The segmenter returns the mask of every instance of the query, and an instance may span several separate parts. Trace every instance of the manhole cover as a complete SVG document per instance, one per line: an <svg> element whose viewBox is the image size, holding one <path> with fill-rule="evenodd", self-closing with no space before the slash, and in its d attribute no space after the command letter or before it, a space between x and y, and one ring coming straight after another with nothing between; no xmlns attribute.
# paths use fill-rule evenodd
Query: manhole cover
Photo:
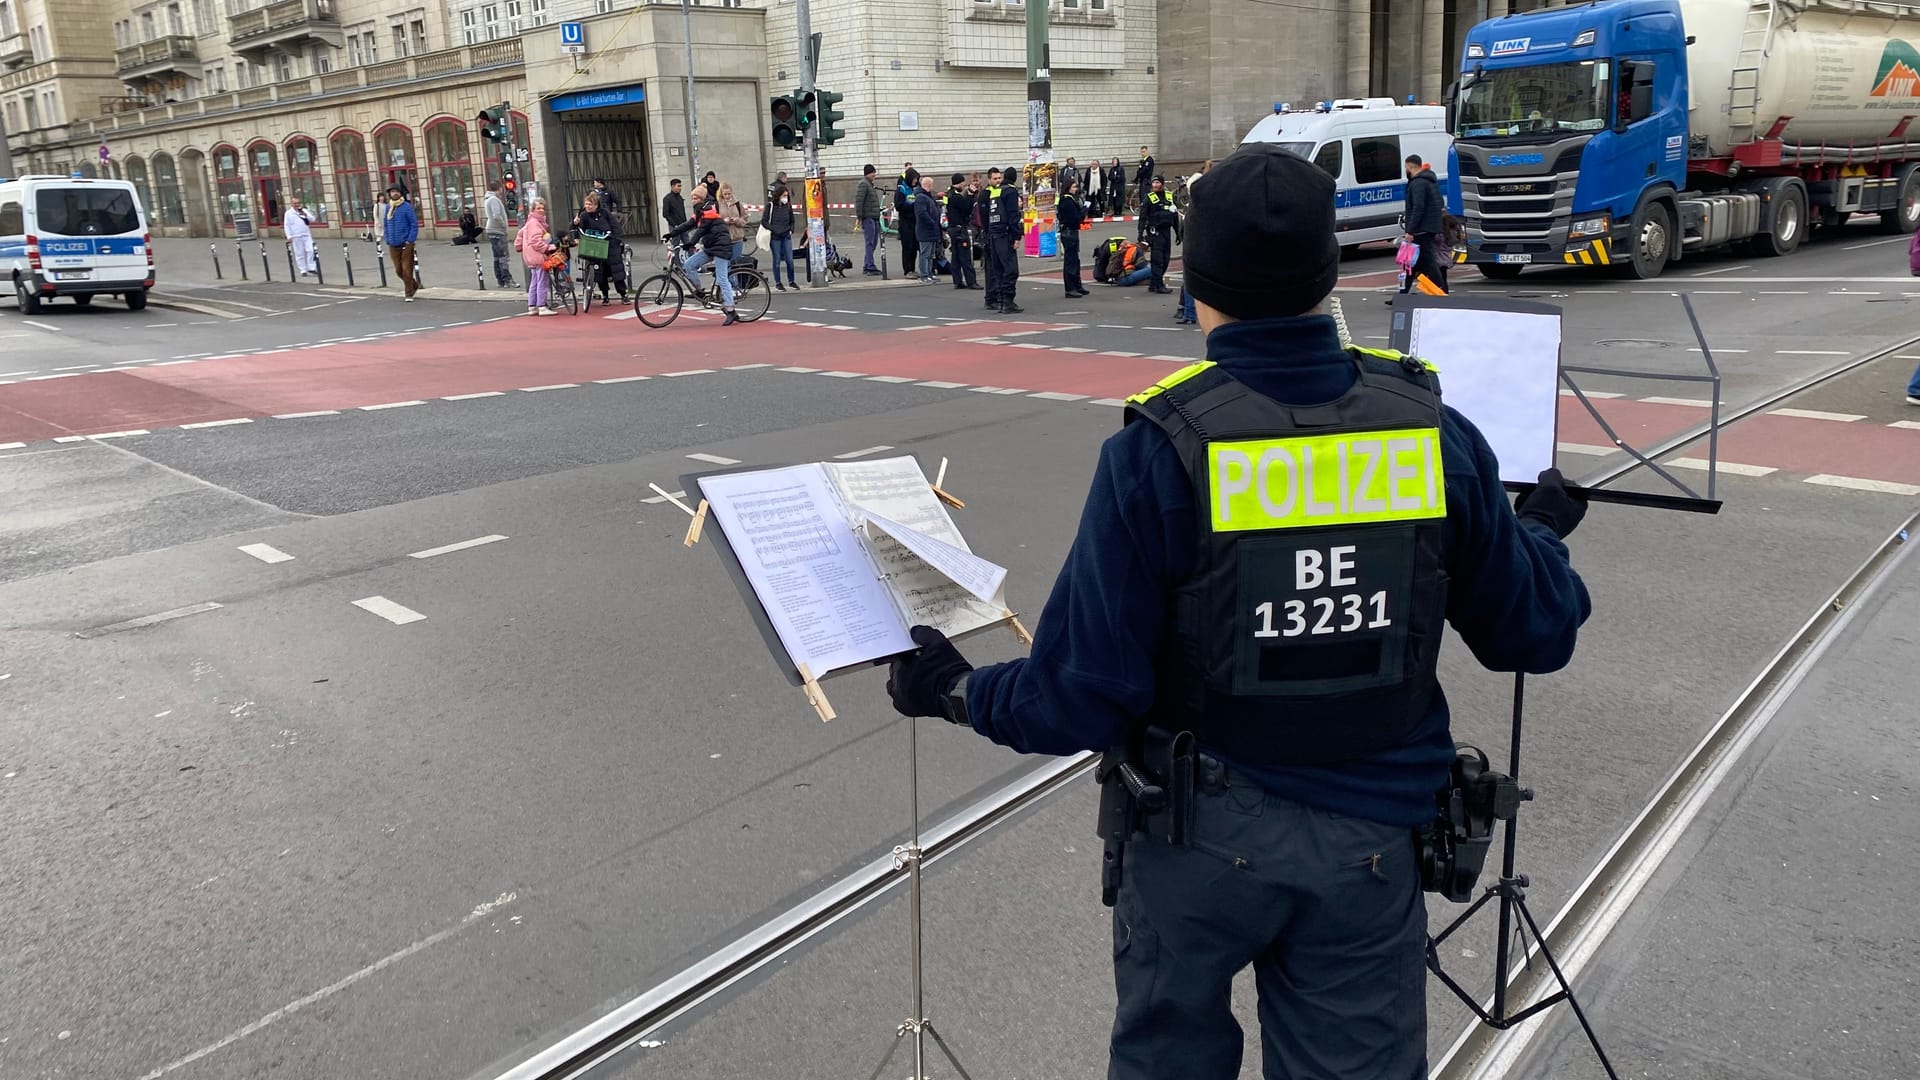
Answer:
<svg viewBox="0 0 1920 1080"><path fill-rule="evenodd" d="M1595 345L1612 348L1669 349L1679 347L1679 343L1665 340L1624 338L1622 339L1607 339L1596 341Z"/></svg>

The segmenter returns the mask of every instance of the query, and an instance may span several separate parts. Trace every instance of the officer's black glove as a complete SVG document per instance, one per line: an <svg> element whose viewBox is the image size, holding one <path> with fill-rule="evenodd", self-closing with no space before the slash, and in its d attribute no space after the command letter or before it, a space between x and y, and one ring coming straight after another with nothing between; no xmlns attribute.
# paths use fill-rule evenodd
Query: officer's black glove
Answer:
<svg viewBox="0 0 1920 1080"><path fill-rule="evenodd" d="M1546 524L1559 537L1564 539L1576 529L1586 513L1588 497L1586 492L1568 489L1558 468L1550 468L1540 473L1536 487L1520 497L1515 506L1516 515L1522 520L1534 520Z"/></svg>
<svg viewBox="0 0 1920 1080"><path fill-rule="evenodd" d="M916 626L910 629L910 637L919 648L916 652L892 661L887 689L896 710L906 717L930 717L955 720L947 705L948 696L960 679L974 669L942 632L927 626Z"/></svg>

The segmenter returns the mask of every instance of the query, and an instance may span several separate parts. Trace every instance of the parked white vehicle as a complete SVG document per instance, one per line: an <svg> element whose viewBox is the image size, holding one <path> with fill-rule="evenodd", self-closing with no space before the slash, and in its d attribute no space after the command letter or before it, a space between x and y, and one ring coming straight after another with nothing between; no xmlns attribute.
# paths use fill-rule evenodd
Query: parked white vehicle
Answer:
<svg viewBox="0 0 1920 1080"><path fill-rule="evenodd" d="M1339 99L1309 111L1277 112L1257 122L1242 141L1246 143L1273 143L1310 160L1336 178L1336 232L1343 247L1399 237L1407 190L1404 159L1414 153L1433 168L1444 191L1447 187L1453 138L1447 130L1444 106L1396 105L1391 98Z"/></svg>
<svg viewBox="0 0 1920 1080"><path fill-rule="evenodd" d="M121 296L130 310L142 310L156 278L147 218L132 184L127 181L46 175L30 175L0 182L0 272L5 274L23 314L36 314L51 300L69 297L83 307L102 294Z"/></svg>

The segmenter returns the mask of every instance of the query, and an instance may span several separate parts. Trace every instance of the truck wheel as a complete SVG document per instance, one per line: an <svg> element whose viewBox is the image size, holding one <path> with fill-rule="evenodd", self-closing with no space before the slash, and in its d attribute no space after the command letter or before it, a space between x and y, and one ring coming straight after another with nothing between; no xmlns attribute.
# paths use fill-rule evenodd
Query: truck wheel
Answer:
<svg viewBox="0 0 1920 1080"><path fill-rule="evenodd" d="M1900 235L1912 233L1920 223L1920 169L1909 169L1901 181L1897 200L1894 207L1880 213L1881 231L1889 234Z"/></svg>
<svg viewBox="0 0 1920 1080"><path fill-rule="evenodd" d="M15 280L16 299L21 314L30 315L40 314L41 304L39 298L31 293L23 281Z"/></svg>
<svg viewBox="0 0 1920 1080"><path fill-rule="evenodd" d="M1627 276L1634 279L1646 280L1658 277L1664 270L1670 258L1672 245L1672 220L1664 203L1650 202L1642 205L1636 212L1632 223L1633 253L1626 267Z"/></svg>
<svg viewBox="0 0 1920 1080"><path fill-rule="evenodd" d="M1786 183L1774 189L1774 202L1771 228L1767 233L1754 239L1756 254L1774 257L1790 254L1800 246L1806 235L1807 215L1806 193L1796 184Z"/></svg>
<svg viewBox="0 0 1920 1080"><path fill-rule="evenodd" d="M1522 264L1492 263L1490 264L1478 264L1476 268L1484 278L1491 280L1512 280L1518 278L1524 269Z"/></svg>

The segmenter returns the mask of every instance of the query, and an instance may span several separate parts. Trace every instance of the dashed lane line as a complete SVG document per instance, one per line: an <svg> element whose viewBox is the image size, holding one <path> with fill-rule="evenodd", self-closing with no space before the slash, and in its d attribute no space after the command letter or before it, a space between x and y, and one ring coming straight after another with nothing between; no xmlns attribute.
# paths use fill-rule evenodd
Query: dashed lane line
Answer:
<svg viewBox="0 0 1920 1080"><path fill-rule="evenodd" d="M694 375L714 373L714 369L691 369L681 371L662 373L660 377L665 378L676 378Z"/></svg>
<svg viewBox="0 0 1920 1080"><path fill-rule="evenodd" d="M1793 408L1777 408L1769 411L1771 415L1838 422L1855 422L1866 419L1866 415Z"/></svg>
<svg viewBox="0 0 1920 1080"><path fill-rule="evenodd" d="M75 637L85 639L98 637L127 630L142 628L209 611L220 609L222 605L216 602L209 601L75 632Z"/></svg>
<svg viewBox="0 0 1920 1080"><path fill-rule="evenodd" d="M868 376L866 381L871 381L892 384L904 384L916 381L910 376L879 375L877 376Z"/></svg>
<svg viewBox="0 0 1920 1080"><path fill-rule="evenodd" d="M1822 474L1808 477L1803 482L1827 486L1862 491L1911 496L1920 495L1920 485L1870 479Z"/></svg>
<svg viewBox="0 0 1920 1080"><path fill-rule="evenodd" d="M403 625L425 620L425 615L380 595L377 595L352 601L352 605L384 619L396 625Z"/></svg>
<svg viewBox="0 0 1920 1080"><path fill-rule="evenodd" d="M94 440L114 439L151 434L150 429L130 429L128 430L107 432L88 435L86 438Z"/></svg>
<svg viewBox="0 0 1920 1080"><path fill-rule="evenodd" d="M423 405L425 400L412 400L384 403L357 407L361 411L376 411Z"/></svg>
<svg viewBox="0 0 1920 1080"><path fill-rule="evenodd" d="M1649 403L1692 407L1709 408L1713 407L1714 402L1710 400L1686 398L1656 396L1638 399L1645 403Z"/></svg>
<svg viewBox="0 0 1920 1080"><path fill-rule="evenodd" d="M445 396L440 400L449 401L457 401L472 400L484 398L504 396L504 391L486 391L473 393Z"/></svg>
<svg viewBox="0 0 1920 1080"><path fill-rule="evenodd" d="M178 426L183 429L191 430L248 424L254 421L250 418L241 417L225 419L182 424Z"/></svg>
<svg viewBox="0 0 1920 1080"><path fill-rule="evenodd" d="M314 411L299 412L284 414L274 414L273 419L294 419L314 417L339 415L339 410L318 410Z"/></svg>
<svg viewBox="0 0 1920 1080"><path fill-rule="evenodd" d="M1920 421L1911 421L1903 420L1893 422L1889 426L1900 429L1915 430L1920 430Z"/></svg>
<svg viewBox="0 0 1920 1080"><path fill-rule="evenodd" d="M879 445L834 455L837 460L849 460L884 452L894 449L889 445Z"/></svg>
<svg viewBox="0 0 1920 1080"><path fill-rule="evenodd" d="M521 392L537 392L560 389L571 388L578 388L580 384L574 383L561 383L519 388Z"/></svg>
<svg viewBox="0 0 1920 1080"><path fill-rule="evenodd" d="M1607 456L1616 452L1616 447L1565 442L1560 442L1556 444L1556 449L1560 452L1591 456Z"/></svg>
<svg viewBox="0 0 1920 1080"><path fill-rule="evenodd" d="M237 550L264 563L273 564L295 560L294 556L265 543L253 543L239 546Z"/></svg>
<svg viewBox="0 0 1920 1080"><path fill-rule="evenodd" d="M508 536L497 534L488 535L420 551L409 553L408 557L416 560L425 559L482 546L506 540Z"/></svg>
<svg viewBox="0 0 1920 1080"><path fill-rule="evenodd" d="M730 466L740 464L740 460L713 454L701 452L686 454L688 459L721 466Z"/></svg>
<svg viewBox="0 0 1920 1080"><path fill-rule="evenodd" d="M1734 475L1753 477L1767 476L1779 471L1776 467L1760 466L1722 460L1716 462L1690 457L1679 457L1666 462L1669 466L1698 471L1716 470Z"/></svg>

